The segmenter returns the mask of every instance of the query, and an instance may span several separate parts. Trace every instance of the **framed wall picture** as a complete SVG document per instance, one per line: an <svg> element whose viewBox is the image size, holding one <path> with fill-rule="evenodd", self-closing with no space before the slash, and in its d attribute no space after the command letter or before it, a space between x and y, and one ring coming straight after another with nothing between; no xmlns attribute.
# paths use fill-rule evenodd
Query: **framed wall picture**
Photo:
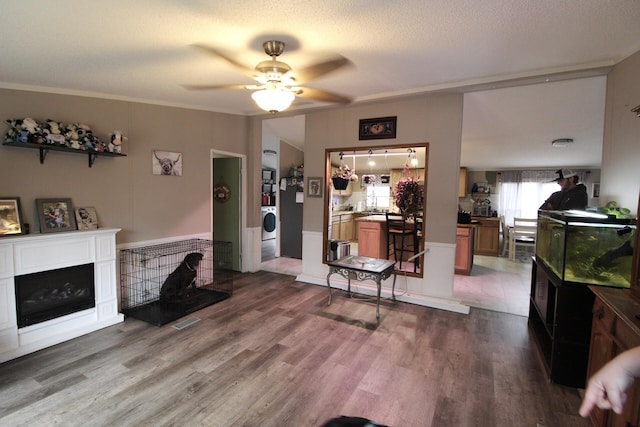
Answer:
<svg viewBox="0 0 640 427"><path fill-rule="evenodd" d="M592 186L591 197L594 198L599 198L600 196L600 183L593 183Z"/></svg>
<svg viewBox="0 0 640 427"><path fill-rule="evenodd" d="M78 207L75 211L76 222L79 230L84 230L97 229L99 228L97 216L97 213L94 207Z"/></svg>
<svg viewBox="0 0 640 427"><path fill-rule="evenodd" d="M5 236L10 236L26 234L24 226L22 223L22 217L20 201L19 197L0 197L0 237Z"/></svg>
<svg viewBox="0 0 640 427"><path fill-rule="evenodd" d="M75 214L71 199L67 198L52 198L50 199L36 199L36 208L40 224L40 232L44 233L70 231L77 230Z"/></svg>
<svg viewBox="0 0 640 427"><path fill-rule="evenodd" d="M359 140L384 139L391 139L396 138L397 116L387 117L365 119L361 119L359 122Z"/></svg>
<svg viewBox="0 0 640 427"><path fill-rule="evenodd" d="M176 176L182 176L182 157L181 153L164 151L153 150L152 161L152 169L153 175Z"/></svg>
<svg viewBox="0 0 640 427"><path fill-rule="evenodd" d="M322 197L323 187L322 182L322 178L318 177L311 177L307 179L307 195L310 197Z"/></svg>

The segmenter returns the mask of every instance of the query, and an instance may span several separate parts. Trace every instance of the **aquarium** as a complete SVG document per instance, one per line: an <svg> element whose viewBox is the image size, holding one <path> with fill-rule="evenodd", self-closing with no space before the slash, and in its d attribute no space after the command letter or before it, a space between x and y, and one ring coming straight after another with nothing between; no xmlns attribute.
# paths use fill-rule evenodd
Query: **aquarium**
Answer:
<svg viewBox="0 0 640 427"><path fill-rule="evenodd" d="M568 282L629 288L631 281L633 244L636 231L636 220L620 219L610 216L583 211L539 211L538 218L536 244L536 258L547 266L563 281Z"/></svg>

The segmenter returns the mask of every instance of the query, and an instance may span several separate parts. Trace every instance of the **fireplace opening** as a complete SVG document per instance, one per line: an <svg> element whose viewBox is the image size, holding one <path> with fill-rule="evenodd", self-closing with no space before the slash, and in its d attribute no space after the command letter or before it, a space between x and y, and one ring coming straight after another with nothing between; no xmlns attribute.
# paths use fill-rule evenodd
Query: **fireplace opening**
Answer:
<svg viewBox="0 0 640 427"><path fill-rule="evenodd" d="M83 310L95 307L94 272L94 263L23 275L15 277L17 319L18 327L20 328L35 324Z"/></svg>

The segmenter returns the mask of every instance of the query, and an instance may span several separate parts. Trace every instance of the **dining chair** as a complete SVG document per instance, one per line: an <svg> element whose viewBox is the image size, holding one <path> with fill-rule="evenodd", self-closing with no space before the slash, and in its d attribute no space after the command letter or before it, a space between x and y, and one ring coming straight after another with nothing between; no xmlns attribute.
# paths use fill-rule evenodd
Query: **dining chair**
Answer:
<svg viewBox="0 0 640 427"><path fill-rule="evenodd" d="M509 231L509 259L513 261L516 257L516 252L519 247L526 248L531 247L535 254L536 235L537 229L537 219L527 218L514 218L514 225Z"/></svg>
<svg viewBox="0 0 640 427"><path fill-rule="evenodd" d="M402 269L402 262L404 253L409 252L415 255L417 252L415 245L415 223L408 223L405 216L401 214L390 213L386 213L387 239L387 260L390 256L389 246L393 246L394 256L394 260L398 263L398 253L400 253L399 267ZM400 245L398 245L398 237L400 240Z"/></svg>
<svg viewBox="0 0 640 427"><path fill-rule="evenodd" d="M504 215L499 216L500 224L500 232L502 236L501 243L501 254L500 252L501 257L505 257L507 255L509 244L509 228L506 223Z"/></svg>
<svg viewBox="0 0 640 427"><path fill-rule="evenodd" d="M416 213L414 216L414 241L413 246L414 250L414 260L413 258L414 266L414 273L417 272L417 268L419 265L420 259L415 257L415 256L422 248L421 246L423 242L424 228L424 219L422 213Z"/></svg>

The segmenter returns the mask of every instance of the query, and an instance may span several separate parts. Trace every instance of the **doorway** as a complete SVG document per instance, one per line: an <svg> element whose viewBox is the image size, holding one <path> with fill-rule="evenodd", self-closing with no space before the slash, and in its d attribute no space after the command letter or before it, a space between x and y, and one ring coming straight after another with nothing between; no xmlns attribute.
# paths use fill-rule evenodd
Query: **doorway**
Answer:
<svg viewBox="0 0 640 427"><path fill-rule="evenodd" d="M212 151L212 164L211 168L212 186L212 226L213 240L231 242L233 258L232 267L234 271L243 271L242 266L242 238L245 222L243 195L243 190L245 186L242 173L245 159L244 157L226 153Z"/></svg>
<svg viewBox="0 0 640 427"><path fill-rule="evenodd" d="M298 231L288 218L293 210L303 204L292 207L287 198L289 194L281 186L283 178L291 177L293 168L304 163L304 147L305 115L295 115L262 120L262 182L263 197L267 194L269 202L262 201L261 212L263 231L261 268L266 271L271 271L286 274L300 274L302 270L302 264L301 259L291 256L288 251L289 240L282 239L296 237L302 245L302 225ZM273 224L268 221L273 218L276 222L274 232L263 234ZM264 175L268 170L272 174L268 177ZM302 217L301 211L298 218Z"/></svg>

